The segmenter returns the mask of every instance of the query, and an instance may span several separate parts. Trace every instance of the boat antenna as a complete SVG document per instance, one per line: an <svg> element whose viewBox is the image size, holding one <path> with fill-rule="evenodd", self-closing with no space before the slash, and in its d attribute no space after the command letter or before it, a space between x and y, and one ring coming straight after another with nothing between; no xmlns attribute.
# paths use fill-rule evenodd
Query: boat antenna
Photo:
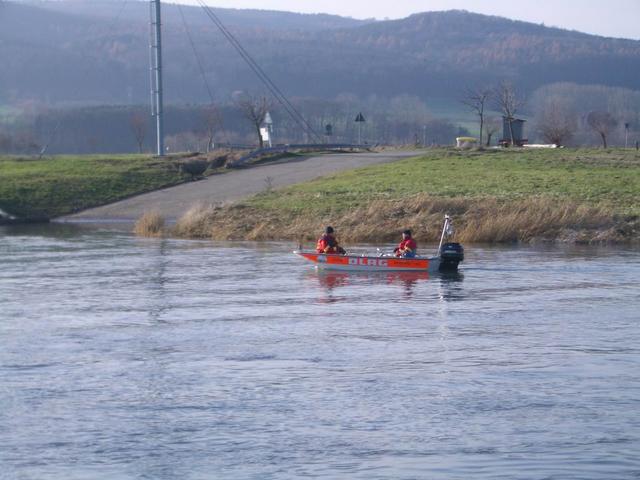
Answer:
<svg viewBox="0 0 640 480"><path fill-rule="evenodd" d="M451 217L447 214L445 214L443 227L439 245L438 248L438 256L440 253L445 236L448 236L448 232L451 222Z"/></svg>

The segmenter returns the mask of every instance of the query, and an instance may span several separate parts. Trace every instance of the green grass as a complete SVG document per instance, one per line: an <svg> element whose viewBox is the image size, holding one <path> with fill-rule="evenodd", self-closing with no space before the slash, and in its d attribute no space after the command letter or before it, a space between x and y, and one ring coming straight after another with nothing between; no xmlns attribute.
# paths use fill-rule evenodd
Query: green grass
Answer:
<svg viewBox="0 0 640 480"><path fill-rule="evenodd" d="M478 198L490 196L502 199L518 199L535 196L549 196L573 200L589 204L606 203L618 213L640 215L640 154L634 150L597 150L575 149L541 150L499 150L463 152L445 149L431 151L422 157L347 172L255 197L247 202L254 207L283 212L318 214L323 211L339 213L381 199L395 200L422 193L446 197Z"/></svg>
<svg viewBox="0 0 640 480"><path fill-rule="evenodd" d="M59 156L41 159L0 156L0 209L20 217L33 218L49 218L71 213L83 209L112 202L136 194L183 182L188 178L180 172L172 158L160 159L144 155L88 155L84 156Z"/></svg>

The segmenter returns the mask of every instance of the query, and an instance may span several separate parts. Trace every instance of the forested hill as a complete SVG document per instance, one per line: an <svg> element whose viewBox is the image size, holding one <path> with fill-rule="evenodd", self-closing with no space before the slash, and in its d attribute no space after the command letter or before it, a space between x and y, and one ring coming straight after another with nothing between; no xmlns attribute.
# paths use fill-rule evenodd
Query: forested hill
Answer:
<svg viewBox="0 0 640 480"><path fill-rule="evenodd" d="M557 81L639 88L640 42L599 37L565 30L460 11L422 13L395 21L362 21L328 15L307 15L268 11L215 9L218 15L283 90L293 96L331 98L344 94L393 96L403 94L456 98L465 86L483 85L509 79L526 92ZM0 104L18 104L30 101L69 105L142 103L148 101L148 2L62 0L58 1L0 2ZM207 92L187 32L192 36L207 79L217 100L227 100L234 90L262 90L251 71L199 7L182 7L187 28L176 5L164 4L166 99L173 103L208 103Z"/></svg>
<svg viewBox="0 0 640 480"><path fill-rule="evenodd" d="M392 51L404 51L416 58L445 65L479 69L504 65L524 65L546 61L558 62L574 60L581 57L595 60L606 56L637 57L640 53L640 41L605 38L572 31L498 17L480 15L462 11L418 13L401 20L374 23L332 35L341 42L352 42L364 47L383 48Z"/></svg>
<svg viewBox="0 0 640 480"><path fill-rule="evenodd" d="M288 12L265 10L214 8L215 12L228 27L239 26L261 29L284 30L319 30L358 26L373 22L373 20L359 20L327 14L301 14ZM22 4L38 7L51 11L105 19L109 21L121 20L125 22L138 22L149 23L149 0L12 0ZM200 7L183 6L184 13L188 18L189 24L195 26L211 26L210 21ZM177 6L168 1L162 1L163 19L173 23L178 19L179 12Z"/></svg>

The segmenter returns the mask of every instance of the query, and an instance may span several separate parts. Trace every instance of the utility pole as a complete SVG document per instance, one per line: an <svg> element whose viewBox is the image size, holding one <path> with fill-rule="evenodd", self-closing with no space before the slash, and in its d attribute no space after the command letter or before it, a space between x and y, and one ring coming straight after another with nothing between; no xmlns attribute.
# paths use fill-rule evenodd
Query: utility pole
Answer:
<svg viewBox="0 0 640 480"><path fill-rule="evenodd" d="M164 136L163 113L163 93L162 70L162 51L161 28L161 4L160 0L150 0L150 59L151 81L151 98L152 114L156 119L157 155L164 156Z"/></svg>

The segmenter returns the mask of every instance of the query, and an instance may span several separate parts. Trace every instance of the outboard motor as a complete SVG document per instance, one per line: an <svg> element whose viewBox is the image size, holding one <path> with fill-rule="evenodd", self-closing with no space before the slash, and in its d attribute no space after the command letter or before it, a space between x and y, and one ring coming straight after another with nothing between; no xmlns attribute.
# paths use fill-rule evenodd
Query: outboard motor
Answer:
<svg viewBox="0 0 640 480"><path fill-rule="evenodd" d="M454 230L452 220L449 215L445 215L443 227L438 251L440 258L439 272L457 272L459 263L463 261L464 257L464 249L461 244L445 241L454 234Z"/></svg>
<svg viewBox="0 0 640 480"><path fill-rule="evenodd" d="M462 245L458 243L444 243L440 250L440 261L439 272L453 272L457 271L459 263L463 261L464 257L464 249Z"/></svg>

